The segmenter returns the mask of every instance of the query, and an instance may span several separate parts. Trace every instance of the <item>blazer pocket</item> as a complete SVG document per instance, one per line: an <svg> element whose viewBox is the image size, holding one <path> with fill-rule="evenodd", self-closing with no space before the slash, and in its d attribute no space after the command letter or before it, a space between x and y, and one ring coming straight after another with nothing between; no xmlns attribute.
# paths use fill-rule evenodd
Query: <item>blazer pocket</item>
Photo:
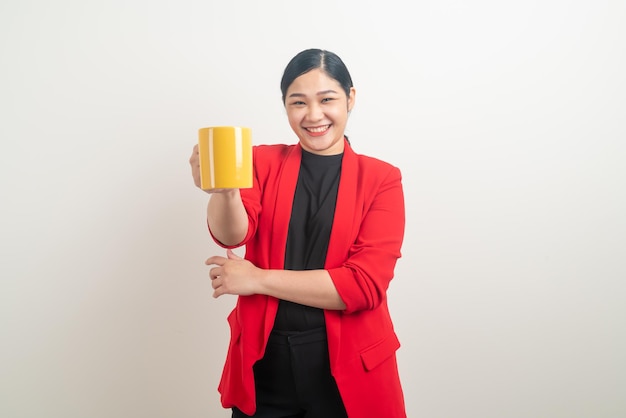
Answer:
<svg viewBox="0 0 626 418"><path fill-rule="evenodd" d="M400 346L400 343L395 333L392 334L375 344L360 352L360 354L363 365L366 371L371 371L393 355L394 355Z"/></svg>

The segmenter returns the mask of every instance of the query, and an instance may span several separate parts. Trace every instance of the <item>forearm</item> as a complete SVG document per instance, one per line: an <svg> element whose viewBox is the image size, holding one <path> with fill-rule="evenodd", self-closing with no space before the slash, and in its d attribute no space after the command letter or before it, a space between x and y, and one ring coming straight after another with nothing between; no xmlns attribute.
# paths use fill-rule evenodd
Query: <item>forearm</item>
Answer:
<svg viewBox="0 0 626 418"><path fill-rule="evenodd" d="M281 270L263 270L262 278L259 282L259 293L308 306L324 309L335 310L343 310L346 306L340 297L329 274L326 270L307 270L303 271Z"/></svg>
<svg viewBox="0 0 626 418"><path fill-rule="evenodd" d="M248 218L238 189L232 189L227 191L212 193L207 206L207 218L210 230L215 238L225 245L235 245L240 243L245 237L248 227Z"/></svg>

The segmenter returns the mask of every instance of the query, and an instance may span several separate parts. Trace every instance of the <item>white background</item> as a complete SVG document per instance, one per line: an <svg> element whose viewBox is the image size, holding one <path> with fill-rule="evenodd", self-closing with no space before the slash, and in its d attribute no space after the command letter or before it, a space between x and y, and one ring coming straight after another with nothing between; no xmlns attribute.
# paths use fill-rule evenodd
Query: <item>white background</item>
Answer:
<svg viewBox="0 0 626 418"><path fill-rule="evenodd" d="M0 324L0 416L8 418L185 418L230 416L220 405L216 389L229 337L225 319L235 298L212 299L205 258L224 252L212 243L205 228L206 195L193 186L187 162L199 128L222 123L251 126L255 143L295 143L280 100L279 80L289 59L303 48L318 47L337 52L350 68L358 94L347 132L356 151L390 161L403 171L408 220L403 254L388 296L402 347L398 353L409 418L618 418L626 415L626 2L617 0L437 1L275 1L3 0L0 4L0 233L1 253Z"/></svg>

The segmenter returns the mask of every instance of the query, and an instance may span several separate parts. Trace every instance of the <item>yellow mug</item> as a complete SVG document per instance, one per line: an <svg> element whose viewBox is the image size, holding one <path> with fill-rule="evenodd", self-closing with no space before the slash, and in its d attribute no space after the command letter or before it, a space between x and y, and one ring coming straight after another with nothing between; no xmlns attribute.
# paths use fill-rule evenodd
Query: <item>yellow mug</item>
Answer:
<svg viewBox="0 0 626 418"><path fill-rule="evenodd" d="M253 185L252 162L252 137L250 128L233 126L213 126L199 129L198 146L200 169L201 188L205 190L221 188L249 188Z"/></svg>

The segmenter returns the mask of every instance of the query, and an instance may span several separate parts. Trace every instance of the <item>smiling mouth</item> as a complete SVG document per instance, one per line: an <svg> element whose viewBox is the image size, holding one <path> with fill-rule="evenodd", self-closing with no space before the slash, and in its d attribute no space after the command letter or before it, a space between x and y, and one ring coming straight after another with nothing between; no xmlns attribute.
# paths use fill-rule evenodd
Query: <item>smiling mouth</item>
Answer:
<svg viewBox="0 0 626 418"><path fill-rule="evenodd" d="M322 133L326 131L330 128L330 125L325 125L323 126L315 127L305 128L308 132L315 133Z"/></svg>

